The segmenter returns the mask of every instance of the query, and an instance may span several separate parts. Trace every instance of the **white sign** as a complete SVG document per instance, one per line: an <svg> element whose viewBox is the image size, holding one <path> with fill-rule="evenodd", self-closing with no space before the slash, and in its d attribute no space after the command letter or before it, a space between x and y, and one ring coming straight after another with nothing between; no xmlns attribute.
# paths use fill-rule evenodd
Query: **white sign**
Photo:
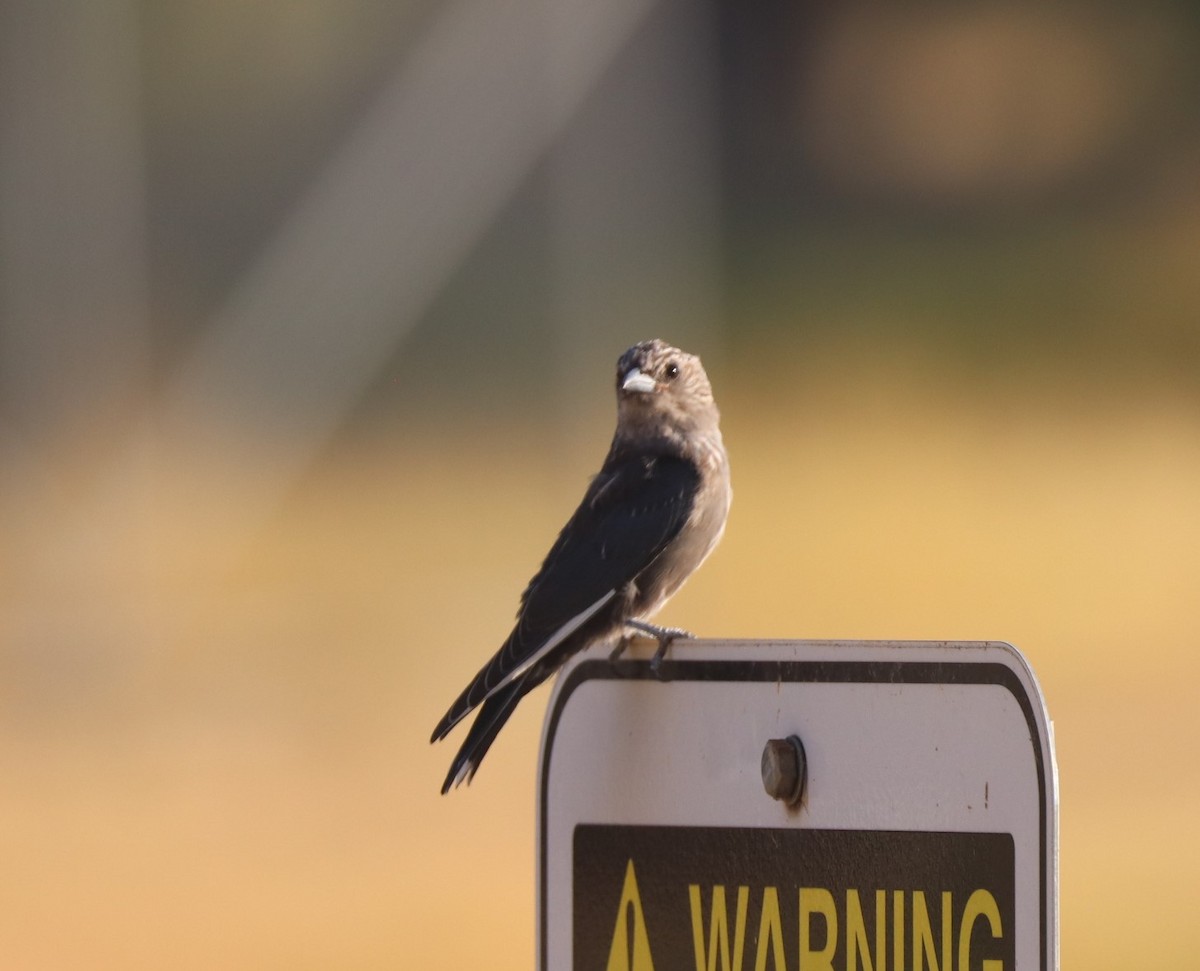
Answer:
<svg viewBox="0 0 1200 971"><path fill-rule="evenodd" d="M843 971L1007 971L1057 968L1057 787L1051 727L1034 675L1017 650L1003 643L680 641L673 645L656 678L647 662L654 644L636 642L618 662L589 651L568 664L556 683L545 721L539 780L539 967L545 971L669 971L674 968L703 971Z"/></svg>

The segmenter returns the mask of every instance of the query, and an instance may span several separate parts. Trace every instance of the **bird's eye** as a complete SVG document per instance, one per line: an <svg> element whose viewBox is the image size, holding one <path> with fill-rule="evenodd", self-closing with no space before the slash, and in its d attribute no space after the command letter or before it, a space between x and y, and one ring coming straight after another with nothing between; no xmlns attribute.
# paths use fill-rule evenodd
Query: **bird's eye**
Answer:
<svg viewBox="0 0 1200 971"><path fill-rule="evenodd" d="M674 362L669 362L664 370L664 376L668 381L673 380L679 375L679 366Z"/></svg>

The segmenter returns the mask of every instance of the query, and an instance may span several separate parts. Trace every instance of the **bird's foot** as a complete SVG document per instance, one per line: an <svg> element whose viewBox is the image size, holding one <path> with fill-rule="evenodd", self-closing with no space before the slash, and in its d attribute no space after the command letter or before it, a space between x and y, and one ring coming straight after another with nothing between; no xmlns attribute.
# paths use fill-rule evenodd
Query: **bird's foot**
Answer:
<svg viewBox="0 0 1200 971"><path fill-rule="evenodd" d="M617 662L628 646L631 638L627 635L623 635L619 639L608 657L609 663L614 664Z"/></svg>
<svg viewBox="0 0 1200 971"><path fill-rule="evenodd" d="M660 676L661 663L673 641L680 637L689 638L695 637L692 633L684 629L675 627L661 627L642 621L632 619L625 621L626 625L657 640L659 645L650 662L651 671L656 677Z"/></svg>

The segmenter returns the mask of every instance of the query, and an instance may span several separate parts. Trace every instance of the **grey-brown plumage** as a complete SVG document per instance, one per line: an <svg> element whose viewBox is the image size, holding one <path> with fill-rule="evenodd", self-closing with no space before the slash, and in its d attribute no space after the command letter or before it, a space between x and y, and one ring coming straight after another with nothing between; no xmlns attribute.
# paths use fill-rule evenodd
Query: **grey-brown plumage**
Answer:
<svg viewBox="0 0 1200 971"><path fill-rule="evenodd" d="M506 641L464 690L435 728L431 741L440 740L473 709L482 706L447 775L442 792L473 777L479 763L522 696L554 673L570 656L592 644L620 637L627 626L653 634L661 641L656 663L678 630L657 628L647 623L712 551L723 533L731 496L728 462L719 428L719 413L700 359L656 339L634 345L619 358L617 369L618 416L615 434L605 462L522 596L516 624Z"/></svg>

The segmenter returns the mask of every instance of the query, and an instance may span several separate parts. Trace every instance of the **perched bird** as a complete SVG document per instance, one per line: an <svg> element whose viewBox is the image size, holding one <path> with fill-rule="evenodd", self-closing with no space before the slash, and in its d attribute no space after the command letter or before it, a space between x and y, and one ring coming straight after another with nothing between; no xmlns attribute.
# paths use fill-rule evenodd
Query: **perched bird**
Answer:
<svg viewBox="0 0 1200 971"><path fill-rule="evenodd" d="M648 622L711 552L723 534L731 496L729 468L710 384L699 359L656 339L634 345L619 358L616 379L618 407L616 430L606 460L522 596L515 626L505 642L455 701L433 731L431 741L439 740L476 707L482 706L452 764L441 792L473 777L483 757L521 698L559 669L568 658L592 644L619 637L613 658L625 647L627 626L660 640L653 663L655 671L672 639L688 633L676 628L659 628Z"/></svg>

